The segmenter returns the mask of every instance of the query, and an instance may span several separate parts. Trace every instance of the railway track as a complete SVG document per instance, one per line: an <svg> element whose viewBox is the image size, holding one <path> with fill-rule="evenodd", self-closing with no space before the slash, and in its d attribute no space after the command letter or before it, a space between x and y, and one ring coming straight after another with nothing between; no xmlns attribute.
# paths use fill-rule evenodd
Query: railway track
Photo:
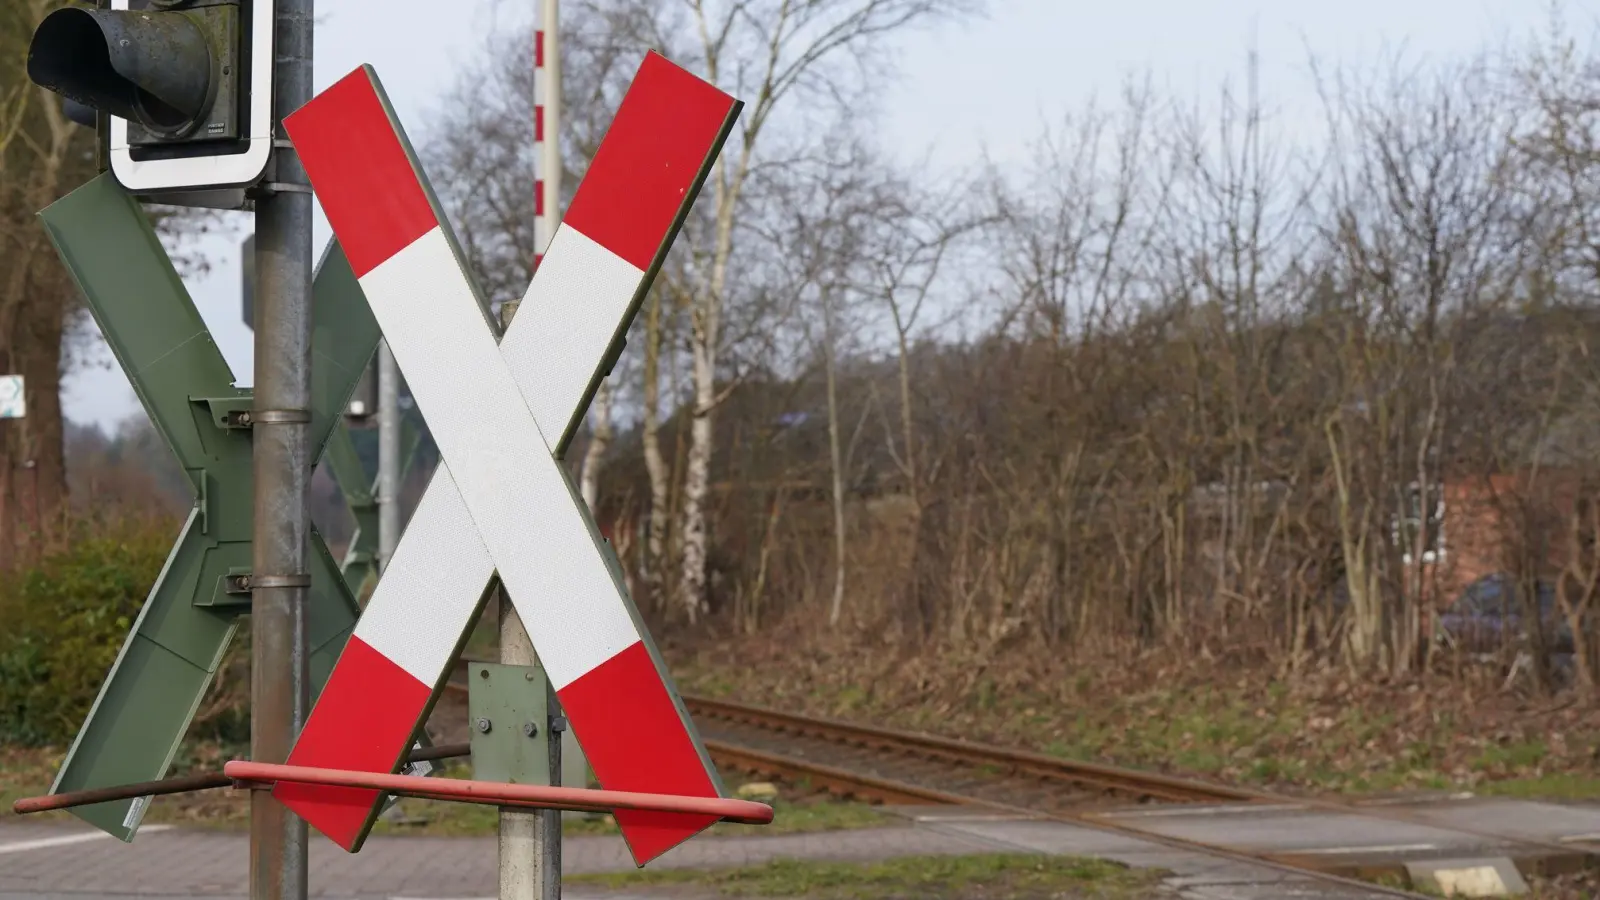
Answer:
<svg viewBox="0 0 1600 900"><path fill-rule="evenodd" d="M835 795L891 805L952 805L982 808L1026 818L1056 820L1241 863L1253 864L1356 889L1369 897L1422 897L1411 891L1373 883L1371 877L1398 874L1393 866L1346 866L1323 859L1238 849L1159 833L1105 815L1134 805L1215 804L1312 809L1440 828L1418 816L1386 807L1282 795L1160 774L1072 760L969 741L802 715L686 694L682 698L717 766L806 785ZM1451 826L1450 830L1529 851L1529 858L1573 858L1575 847ZM468 690L463 678L447 685L456 692ZM1593 862L1593 855L1577 849L1585 866ZM1570 871L1569 863L1551 871Z"/></svg>
<svg viewBox="0 0 1600 900"><path fill-rule="evenodd" d="M906 802L968 804L978 801L1055 812L1142 803L1249 802L1256 799L1248 793L1198 781L1081 762L947 738L803 716L702 697L683 697L713 755L738 769L789 779L803 779L833 793L892 803Z"/></svg>
<svg viewBox="0 0 1600 900"><path fill-rule="evenodd" d="M1127 806L1131 803L1190 803L1251 802L1261 798L1254 793L1199 781L1070 760L965 741L804 716L699 696L683 695L683 701L694 718L709 752L720 765L742 771L806 783L832 794L888 804L1010 804L1051 812ZM464 662L447 689L466 692Z"/></svg>

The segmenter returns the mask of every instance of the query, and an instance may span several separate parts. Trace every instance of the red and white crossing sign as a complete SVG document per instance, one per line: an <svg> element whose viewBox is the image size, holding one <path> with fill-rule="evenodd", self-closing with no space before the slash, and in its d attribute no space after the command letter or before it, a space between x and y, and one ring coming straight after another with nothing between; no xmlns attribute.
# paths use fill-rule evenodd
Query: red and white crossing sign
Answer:
<svg viewBox="0 0 1600 900"><path fill-rule="evenodd" d="M596 777L606 789L720 797L719 779L624 588L614 576L587 510L550 450L580 422L587 404L740 109L739 102L652 52L642 65L539 267L523 306L500 344L441 212L370 66L351 73L284 121L295 147L441 453L442 461L290 755L291 765L379 772L395 771L464 643L496 570L507 588ZM359 850L382 799L373 791L281 783L273 794L346 850ZM712 823L709 817L619 810L615 816L636 860L641 865Z"/></svg>

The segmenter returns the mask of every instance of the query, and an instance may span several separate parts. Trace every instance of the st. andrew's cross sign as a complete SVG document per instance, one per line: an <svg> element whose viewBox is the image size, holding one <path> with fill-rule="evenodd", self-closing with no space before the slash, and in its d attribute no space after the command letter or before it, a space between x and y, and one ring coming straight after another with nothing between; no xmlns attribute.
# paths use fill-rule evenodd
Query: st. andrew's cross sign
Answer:
<svg viewBox="0 0 1600 900"><path fill-rule="evenodd" d="M240 388L138 202L108 175L102 175L42 211L45 228L156 429L172 449L195 489L195 504L55 779L52 794L155 780L164 777L250 603L252 519L251 391ZM313 284L313 372L310 446L313 462L320 457L379 338L378 327L343 252L335 242L318 265ZM313 694L324 682L357 619L358 607L321 538L313 527L308 618L308 646ZM118 838L132 840L150 798L145 797L73 808L74 814Z"/></svg>
<svg viewBox="0 0 1600 900"><path fill-rule="evenodd" d="M741 107L734 99L652 52L642 64L558 229L503 344L414 156L372 71L364 66L284 120L290 136L443 458L291 754L291 766L393 772L450 672L496 573L506 586L596 777L606 789L702 796L721 795L719 780L625 589L615 560L558 461L621 347L623 337ZM376 791L279 783L274 795L346 850L357 850L370 828L381 797ZM643 864L712 823L707 816L618 810L615 816L637 862Z"/></svg>

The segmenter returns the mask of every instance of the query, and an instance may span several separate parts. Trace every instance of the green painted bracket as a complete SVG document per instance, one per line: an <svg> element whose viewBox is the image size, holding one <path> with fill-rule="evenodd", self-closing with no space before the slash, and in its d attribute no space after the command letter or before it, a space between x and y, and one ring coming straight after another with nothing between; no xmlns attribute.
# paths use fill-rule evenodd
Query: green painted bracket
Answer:
<svg viewBox="0 0 1600 900"><path fill-rule="evenodd" d="M360 598L370 579L377 579L378 525L379 510L375 477L367 472L360 459L347 425L342 424L334 433L327 450L327 460L356 524L341 567L341 573L354 594ZM400 478L403 482L411 467L421 440L421 433L409 418L402 418L400 440Z"/></svg>
<svg viewBox="0 0 1600 900"><path fill-rule="evenodd" d="M250 392L239 387L140 206L107 173L71 193L40 213L51 239L153 423L173 450L195 487L196 503L57 775L52 794L164 778L250 601L237 582L252 567L252 446L249 429L238 415L250 409ZM318 459L376 345L380 332L346 258L334 243L316 270L313 311L312 446ZM321 536L311 530L311 585L308 617L313 696L320 691L356 621L358 608ZM125 842L133 839L149 798L78 807L75 815Z"/></svg>
<svg viewBox="0 0 1600 900"><path fill-rule="evenodd" d="M542 667L473 662L469 666L469 717L472 772L476 780L506 783L548 785L559 772L559 762L552 768L550 730L553 726L552 713L558 706Z"/></svg>

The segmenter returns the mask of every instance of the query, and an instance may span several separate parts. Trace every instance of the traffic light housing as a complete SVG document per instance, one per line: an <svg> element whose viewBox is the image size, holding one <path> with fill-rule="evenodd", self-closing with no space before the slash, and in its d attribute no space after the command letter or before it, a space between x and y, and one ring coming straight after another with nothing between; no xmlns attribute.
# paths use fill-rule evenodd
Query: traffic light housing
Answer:
<svg viewBox="0 0 1600 900"><path fill-rule="evenodd" d="M110 0L95 7L69 6L47 15L33 34L27 64L30 80L65 97L75 121L83 121L82 106L108 116L107 155L112 173L127 190L156 200L172 195L245 190L261 180L271 153L273 0Z"/></svg>

